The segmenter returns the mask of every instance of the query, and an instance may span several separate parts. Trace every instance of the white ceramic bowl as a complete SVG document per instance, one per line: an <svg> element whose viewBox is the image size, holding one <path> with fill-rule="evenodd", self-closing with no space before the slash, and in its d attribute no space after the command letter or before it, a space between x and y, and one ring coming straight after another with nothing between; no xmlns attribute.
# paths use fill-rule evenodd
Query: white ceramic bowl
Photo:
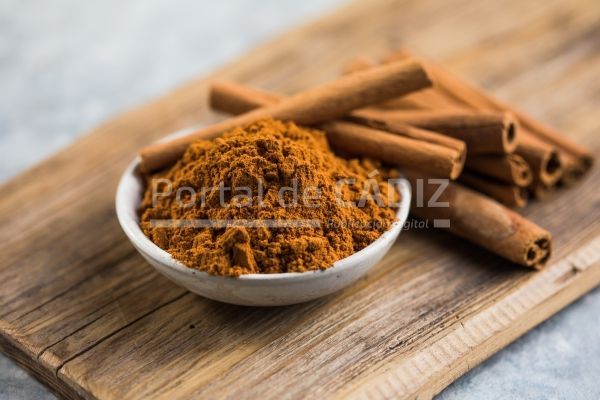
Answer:
<svg viewBox="0 0 600 400"><path fill-rule="evenodd" d="M157 271L176 283L199 295L215 300L233 304L251 306L274 306L294 304L309 301L335 292L353 283L370 270L389 250L400 233L408 215L411 197L410 185L404 180L397 185L403 199L397 213L397 219L387 231L371 244L357 253L336 262L329 269L300 273L260 274L247 274L237 278L211 275L207 273L187 267L149 240L141 230L137 211L142 195L143 183L138 172L139 158L136 158L128 167L122 176L116 193L116 210L118 219L123 230L136 249Z"/></svg>

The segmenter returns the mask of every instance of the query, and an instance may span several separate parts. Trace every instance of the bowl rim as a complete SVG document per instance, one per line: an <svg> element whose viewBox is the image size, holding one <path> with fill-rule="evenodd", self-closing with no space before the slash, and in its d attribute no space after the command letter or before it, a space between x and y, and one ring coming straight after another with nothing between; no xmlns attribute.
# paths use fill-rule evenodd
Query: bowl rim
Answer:
<svg viewBox="0 0 600 400"><path fill-rule="evenodd" d="M136 156L123 173L119 181L116 194L115 203L117 218L122 229L135 247L146 255L166 266L179 272L187 275L191 278L218 281L225 279L233 279L238 281L257 282L291 280L298 281L309 280L331 274L338 274L369 252L381 250L392 237L397 237L402 229L408 217L412 194L411 185L402 174L398 180L396 186L401 196L401 201L396 213L396 218L392 225L375 240L363 249L335 262L328 269L302 272L290 272L267 274L243 274L237 277L214 275L187 266L174 258L166 251L162 249L150 240L143 232L140 227L136 204L131 205L129 186L134 179L140 185L139 165L141 161L140 157ZM191 130L187 128L168 136L170 137L177 136Z"/></svg>

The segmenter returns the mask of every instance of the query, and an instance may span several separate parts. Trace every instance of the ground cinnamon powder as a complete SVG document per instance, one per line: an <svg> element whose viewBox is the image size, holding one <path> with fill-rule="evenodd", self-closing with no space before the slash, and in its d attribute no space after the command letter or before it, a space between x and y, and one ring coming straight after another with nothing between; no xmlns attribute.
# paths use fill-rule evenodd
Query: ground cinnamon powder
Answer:
<svg viewBox="0 0 600 400"><path fill-rule="evenodd" d="M219 275L237 276L250 273L301 272L328 268L335 262L365 247L381 235L395 219L393 204L400 196L387 179L396 176L396 171L384 168L374 160L347 160L337 156L330 150L323 132L273 120L263 120L244 128L236 128L214 141L198 141L190 145L181 159L171 168L148 178L148 185L140 208L141 226L145 234L156 244L189 267ZM161 226L156 221L188 221L215 222L216 226Z"/></svg>

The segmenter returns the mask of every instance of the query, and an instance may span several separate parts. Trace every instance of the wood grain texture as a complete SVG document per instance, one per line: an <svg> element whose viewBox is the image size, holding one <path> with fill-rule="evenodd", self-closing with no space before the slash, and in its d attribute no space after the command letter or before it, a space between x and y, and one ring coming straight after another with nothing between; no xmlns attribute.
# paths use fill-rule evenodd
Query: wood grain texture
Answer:
<svg viewBox="0 0 600 400"><path fill-rule="evenodd" d="M138 148L178 128L217 120L206 108L207 78L189 84L156 101L119 116L50 159L3 186L0 201L0 347L63 397L112 399L129 398L306 397L403 398L429 398L466 371L578 297L600 282L600 171L596 167L575 189L549 194L546 203L533 203L523 211L533 220L551 231L555 239L554 257L546 271L535 273L521 269L441 231L405 231L386 258L362 280L340 293L307 304L271 309L244 308L212 302L186 292L153 272L129 244L117 225L113 203L117 179ZM420 2L377 0L356 3L308 26L282 36L213 75L289 94L338 75L344 63L357 55L380 57L390 48L402 46L440 62L573 137L600 156L599 120L595 114L600 104L600 50L600 10L593 1L515 1L488 2L425 0Z"/></svg>

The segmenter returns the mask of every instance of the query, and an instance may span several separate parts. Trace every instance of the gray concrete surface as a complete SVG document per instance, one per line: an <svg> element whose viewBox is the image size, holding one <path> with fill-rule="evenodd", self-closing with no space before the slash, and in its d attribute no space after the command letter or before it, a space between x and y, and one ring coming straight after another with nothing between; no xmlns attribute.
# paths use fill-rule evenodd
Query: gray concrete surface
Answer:
<svg viewBox="0 0 600 400"><path fill-rule="evenodd" d="M144 0L88 2L73 0L0 0L0 181L4 181L67 144L110 116L132 107L200 74L205 73L274 35L339 5L346 0L201 0ZM536 399L541 398L600 399L600 290L597 289L457 381L440 395L440 399ZM0 399L52 399L52 395L11 361L0 355Z"/></svg>

